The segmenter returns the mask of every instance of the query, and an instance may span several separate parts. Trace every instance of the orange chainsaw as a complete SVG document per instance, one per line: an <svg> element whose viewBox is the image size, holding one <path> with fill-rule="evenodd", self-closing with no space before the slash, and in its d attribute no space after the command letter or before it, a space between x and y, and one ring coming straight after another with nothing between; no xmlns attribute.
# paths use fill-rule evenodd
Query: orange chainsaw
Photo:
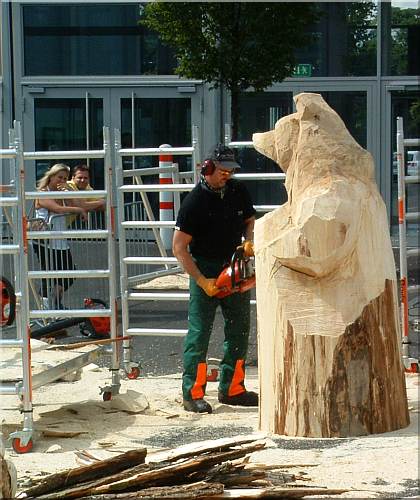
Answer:
<svg viewBox="0 0 420 500"><path fill-rule="evenodd" d="M230 264L225 267L219 275L215 283L216 286L221 289L216 295L217 298L223 298L237 292L242 293L247 291L255 287L256 281L255 273L250 259L244 256L244 251L242 247L238 247L232 257Z"/></svg>

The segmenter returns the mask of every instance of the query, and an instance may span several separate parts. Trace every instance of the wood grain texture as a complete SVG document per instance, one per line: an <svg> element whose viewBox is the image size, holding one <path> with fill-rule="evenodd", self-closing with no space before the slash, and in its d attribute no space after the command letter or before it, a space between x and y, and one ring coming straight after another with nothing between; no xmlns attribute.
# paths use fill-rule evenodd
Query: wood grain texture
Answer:
<svg viewBox="0 0 420 500"><path fill-rule="evenodd" d="M400 352L400 330L395 267L385 206L374 181L374 165L371 155L356 143L340 118L318 94L303 93L295 97L297 113L279 119L273 131L252 136L255 148L278 163L286 173L287 203L256 221L255 232L260 391L260 429L281 434L318 437L351 436L390 431L407 426L409 421L405 388Z"/></svg>

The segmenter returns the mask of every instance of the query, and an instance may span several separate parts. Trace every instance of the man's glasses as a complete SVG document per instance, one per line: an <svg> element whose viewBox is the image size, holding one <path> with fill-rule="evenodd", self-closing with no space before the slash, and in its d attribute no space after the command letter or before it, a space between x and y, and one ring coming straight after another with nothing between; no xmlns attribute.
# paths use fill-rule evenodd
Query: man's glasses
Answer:
<svg viewBox="0 0 420 500"><path fill-rule="evenodd" d="M225 169L218 167L218 170L224 175L225 175L229 176L234 174L234 169Z"/></svg>

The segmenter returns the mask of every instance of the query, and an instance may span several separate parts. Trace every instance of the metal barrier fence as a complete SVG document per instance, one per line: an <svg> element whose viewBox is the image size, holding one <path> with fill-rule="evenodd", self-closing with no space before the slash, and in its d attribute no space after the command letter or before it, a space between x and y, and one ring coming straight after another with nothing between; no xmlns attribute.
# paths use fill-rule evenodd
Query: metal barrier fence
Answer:
<svg viewBox="0 0 420 500"><path fill-rule="evenodd" d="M140 328L130 326L129 309L129 302L141 300L148 300L144 293L132 291L133 285L153 278L181 272L180 268L175 257L169 257L159 230L175 227L175 221L164 221L156 220L147 193L154 192L169 192L175 195L174 205L178 211L180 203L177 194L183 191L190 191L195 184L185 184L179 183L180 179L192 178L196 181L197 175L195 171L180 174L176 164L162 168L136 169L123 170L123 156L192 155L192 166L198 163L198 153L197 128L193 127L192 146L184 147L135 148L131 149L121 149L120 130L115 130L115 151L117 160L116 179L118 198L118 225L120 229L119 245L120 263L120 275L122 326L123 336L160 335L184 335L186 330ZM127 243L131 232L140 230L151 232L155 238L158 255L147 256L130 253ZM124 196L128 193L139 193L144 207L144 219L126 219L124 211ZM144 184L144 176L160 174L163 170L172 174L172 182L168 184ZM124 351L123 358L126 371L134 371L138 369L136 364L131 361L131 352L130 341L126 340L124 344ZM129 269L142 264L149 271L150 266L157 265L161 268L156 271L148 272L141 275L133 275ZM165 294L156 293L152 294L154 300L163 300ZM166 294L170 296L170 300L181 300L180 295ZM131 183L127 184L125 179L130 179Z"/></svg>
<svg viewBox="0 0 420 500"><path fill-rule="evenodd" d="M0 207L12 206L15 212L14 217L13 245L1 245L1 254L15 254L14 279L16 298L16 339L1 339L1 347L21 347L22 371L22 381L10 384L1 384L0 394L16 394L21 398L24 418L23 429L10 435L15 452L22 453L30 451L33 445L33 419L32 390L55 380L82 367L97 358L98 349L82 354L43 372L33 375L31 369L31 321L59 318L73 320L77 318L110 318L111 356L111 385L103 388L104 400L119 392L119 374L120 362L117 341L117 315L115 265L115 231L112 201L112 177L111 152L108 129L104 127L104 149L95 151L23 152L20 124L16 122L11 135L14 144L7 150L0 150L0 158L10 158L14 163L15 196L1 197ZM25 160L46 159L56 159L103 158L105 166L105 189L101 191L39 191L25 192ZM51 226L42 231L28 230L25 212L26 200L47 199L66 200L88 198L103 198L105 202L105 229L84 228L57 229ZM88 278L108 281L107 307L82 308L81 304L74 304L72 309L57 308L58 303L51 294L51 283L80 282ZM90 261L79 269L69 266L50 267L49 251L59 242L85 245L89 242L107 241L107 258L105 263L95 263L97 267L91 267L94 263ZM39 268L32 267L36 259L27 257L31 246L37 255ZM29 287L33 292L33 300L30 300Z"/></svg>
<svg viewBox="0 0 420 500"><path fill-rule="evenodd" d="M409 310L409 292L419 292L420 285L408 286L408 257L420 256L420 250L419 246L407 250L407 223L419 225L420 219L420 212L411 212L407 211L406 194L407 185L420 184L420 174L411 176L406 175L405 156L405 148L410 147L420 147L420 139L404 139L403 117L397 117L397 154L398 176L398 208L399 230L400 273L401 312L402 332L403 336L402 341L402 347L403 361L407 370L411 370L418 371L419 359L410 355L410 344L409 335L410 331ZM420 328L418 322L412 326L418 337ZM419 164L416 169L420 169Z"/></svg>
<svg viewBox="0 0 420 500"><path fill-rule="evenodd" d="M173 215L175 219L180 206L179 193L191 191L198 180L199 174L197 168L192 172L179 172L175 164L170 167L165 167L165 172L172 172L172 183L166 184L144 184L143 177L161 172L162 168L150 169L134 169L124 170L122 158L126 156L157 155L174 155L191 154L193 158L192 165L199 165L196 149L198 144L193 140L193 146L181 148L149 148L121 149L120 132L115 130L115 145L117 161L116 180L118 196L120 239L120 270L122 317L123 335L136 336L184 336L187 332L186 328L179 329L173 328L147 328L133 327L130 321L129 304L138 301L189 301L189 292L182 292L140 291L135 289L136 284L158 277L182 272L175 257L168 254L160 237L159 229L173 229L175 225L175 220L156 220L147 198L147 193L156 193L169 192L174 195L174 211ZM127 250L127 235L130 231L141 230L153 232L158 250L154 255L147 256L136 254L130 254ZM124 219L123 214L124 197L125 193L139 193L145 207L145 219L129 220ZM285 180L285 173L247 174L235 174L236 178L246 181ZM135 369L136 364L131 361L130 341L125 341L124 346L124 363L127 369ZM141 276L129 276L129 269L137 265L147 266L147 272ZM247 147L253 147L252 142L229 142L229 146L234 148ZM277 205L254 206L258 212L265 212L275 209ZM134 183L126 184L126 178L135 179ZM194 183L181 183L183 179L194 180ZM158 270L150 272L150 266L156 266ZM256 304L253 299L251 303Z"/></svg>

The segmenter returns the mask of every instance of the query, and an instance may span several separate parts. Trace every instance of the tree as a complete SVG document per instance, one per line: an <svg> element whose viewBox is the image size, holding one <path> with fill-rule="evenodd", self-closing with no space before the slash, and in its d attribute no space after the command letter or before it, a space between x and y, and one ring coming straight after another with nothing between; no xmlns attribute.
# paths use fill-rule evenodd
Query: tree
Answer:
<svg viewBox="0 0 420 500"><path fill-rule="evenodd" d="M232 137L236 140L239 120L239 94L250 87L259 92L276 82L280 82L285 78L292 75L295 64L294 50L303 46L311 40L307 28L318 19L318 10L315 4L308 3L222 2L151 2L146 5L140 23L158 32L163 42L174 48L178 61L176 72L183 77L201 79L211 84L212 88L224 86L231 92Z"/></svg>
<svg viewBox="0 0 420 500"><path fill-rule="evenodd" d="M377 40L377 11L378 7L376 2L355 2L343 4L343 13L348 30L349 44L347 52L345 56L345 68L347 76L372 76L376 74L376 62Z"/></svg>
<svg viewBox="0 0 420 500"><path fill-rule="evenodd" d="M392 26L389 35L391 38L392 43L391 58L391 75L399 75L414 74L409 72L408 55L409 50L408 33L410 29L418 29L419 19L420 21L420 9L392 7ZM411 50L415 50L415 48L411 46Z"/></svg>

